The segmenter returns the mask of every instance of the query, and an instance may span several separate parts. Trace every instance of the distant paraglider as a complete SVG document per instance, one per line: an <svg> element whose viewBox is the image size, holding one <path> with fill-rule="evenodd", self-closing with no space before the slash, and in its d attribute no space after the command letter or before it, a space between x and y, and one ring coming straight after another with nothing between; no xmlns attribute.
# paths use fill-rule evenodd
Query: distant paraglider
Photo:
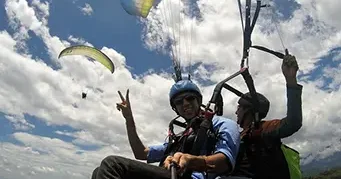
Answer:
<svg viewBox="0 0 341 179"><path fill-rule="evenodd" d="M152 7L154 3L154 0L121 0L121 4L123 8L127 13L131 15L140 16L145 18L148 16L149 12Z"/></svg>
<svg viewBox="0 0 341 179"><path fill-rule="evenodd" d="M93 60L97 61L107 68L112 73L114 73L115 67L113 63L110 59L109 57L99 50L93 47L82 45L78 45L74 46L68 47L62 50L59 55L58 58L60 58L64 56L75 55L83 55L92 59ZM87 93L86 92L82 92L82 99L86 99L87 95Z"/></svg>
<svg viewBox="0 0 341 179"><path fill-rule="evenodd" d="M78 45L74 46L68 47L61 51L58 57L59 58L64 56L73 55L83 55L91 58L99 62L103 65L113 73L115 68L113 63L110 59L109 57L99 50L93 47L82 45Z"/></svg>

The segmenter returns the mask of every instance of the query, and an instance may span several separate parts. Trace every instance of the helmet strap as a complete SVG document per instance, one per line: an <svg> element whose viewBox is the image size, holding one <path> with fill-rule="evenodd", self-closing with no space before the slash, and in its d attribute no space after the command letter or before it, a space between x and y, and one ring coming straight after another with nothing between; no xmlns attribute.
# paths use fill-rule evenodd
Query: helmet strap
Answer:
<svg viewBox="0 0 341 179"><path fill-rule="evenodd" d="M174 107L172 107L172 110L176 112L177 115L179 115L179 114L178 110Z"/></svg>

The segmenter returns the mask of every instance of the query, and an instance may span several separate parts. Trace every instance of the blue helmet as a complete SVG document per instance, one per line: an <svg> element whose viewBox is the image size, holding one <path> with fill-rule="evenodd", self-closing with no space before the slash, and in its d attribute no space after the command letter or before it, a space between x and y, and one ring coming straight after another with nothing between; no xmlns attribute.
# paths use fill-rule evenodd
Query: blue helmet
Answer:
<svg viewBox="0 0 341 179"><path fill-rule="evenodd" d="M202 99L202 95L200 90L196 84L189 80L180 80L172 86L170 90L169 95L170 102L172 107L174 107L172 103L172 99L179 94L183 92L189 91L187 92L193 92L197 94L199 98L199 103L201 104Z"/></svg>

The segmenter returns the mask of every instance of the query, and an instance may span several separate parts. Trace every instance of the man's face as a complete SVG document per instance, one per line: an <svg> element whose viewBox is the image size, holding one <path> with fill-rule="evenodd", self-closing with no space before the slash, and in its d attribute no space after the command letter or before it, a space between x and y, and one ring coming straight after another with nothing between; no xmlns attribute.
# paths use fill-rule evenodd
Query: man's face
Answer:
<svg viewBox="0 0 341 179"><path fill-rule="evenodd" d="M189 92L185 92L185 93L180 94L173 99L173 102L180 116L184 117L186 119L191 119L195 117L198 113L200 108L200 104L198 102L198 96L194 93Z"/></svg>
<svg viewBox="0 0 341 179"><path fill-rule="evenodd" d="M247 113L249 109L244 107L240 105L239 104L235 113L237 116L237 122L239 125L239 126L243 128L247 126L248 124L249 126L249 122L248 118Z"/></svg>

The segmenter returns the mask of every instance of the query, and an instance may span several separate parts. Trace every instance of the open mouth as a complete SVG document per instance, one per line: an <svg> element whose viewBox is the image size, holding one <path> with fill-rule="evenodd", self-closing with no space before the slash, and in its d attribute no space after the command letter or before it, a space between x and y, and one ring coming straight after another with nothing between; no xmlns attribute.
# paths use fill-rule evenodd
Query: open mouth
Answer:
<svg viewBox="0 0 341 179"><path fill-rule="evenodd" d="M183 112L188 113L192 113L194 111L190 108L187 108L183 110L185 111Z"/></svg>

